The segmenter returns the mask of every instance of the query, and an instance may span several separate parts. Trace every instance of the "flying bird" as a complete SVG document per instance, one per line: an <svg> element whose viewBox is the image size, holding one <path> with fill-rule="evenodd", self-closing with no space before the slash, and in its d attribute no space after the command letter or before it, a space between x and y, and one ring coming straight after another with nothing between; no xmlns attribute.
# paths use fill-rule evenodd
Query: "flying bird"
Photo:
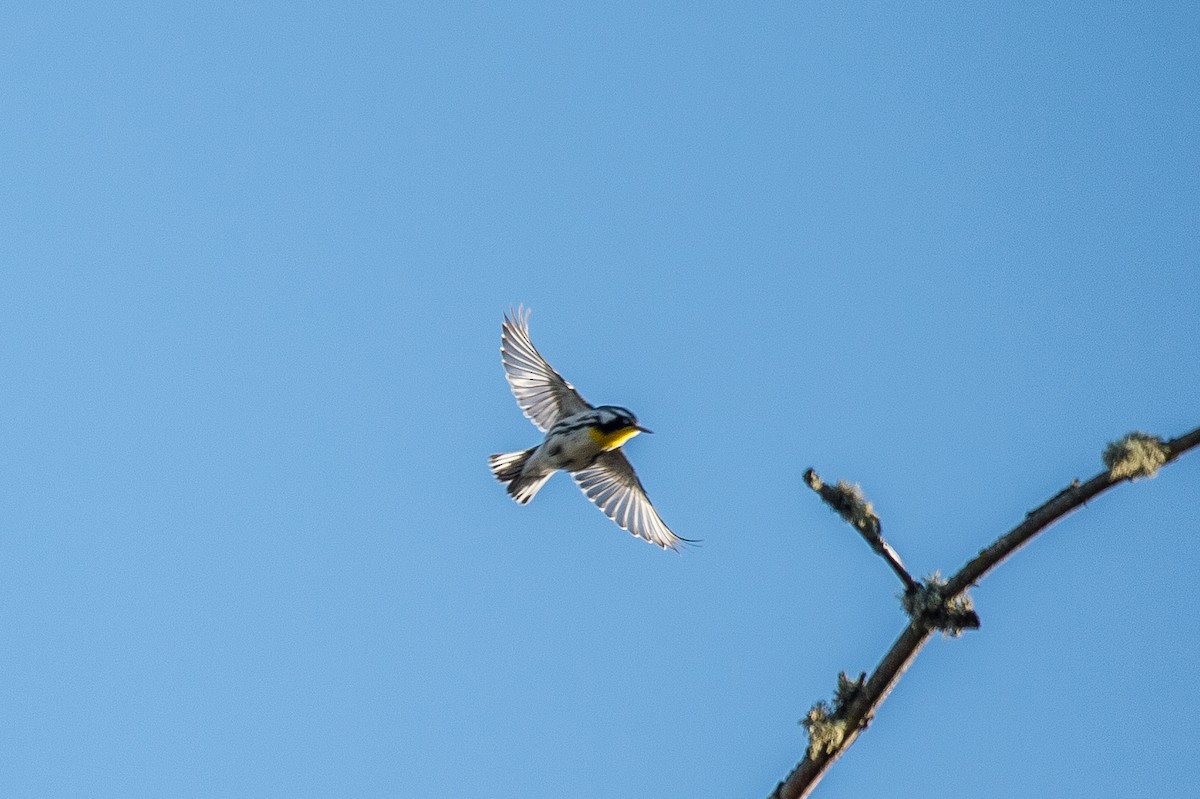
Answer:
<svg viewBox="0 0 1200 799"><path fill-rule="evenodd" d="M502 325L501 354L506 377L519 406L536 427L547 434L540 444L522 451L490 455L490 470L519 504L527 504L555 471L569 472L585 495L621 528L660 547L677 551L681 544L694 542L675 535L659 517L621 446L640 433L650 433L627 408L611 405L592 406L542 357L530 339L528 329L529 311L521 307L505 317Z"/></svg>

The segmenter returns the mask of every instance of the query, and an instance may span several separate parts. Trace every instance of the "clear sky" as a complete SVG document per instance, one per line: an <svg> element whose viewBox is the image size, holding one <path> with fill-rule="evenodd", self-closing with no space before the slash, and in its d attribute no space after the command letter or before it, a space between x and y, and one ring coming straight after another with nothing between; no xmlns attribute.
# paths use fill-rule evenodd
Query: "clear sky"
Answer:
<svg viewBox="0 0 1200 799"><path fill-rule="evenodd" d="M804 468L862 483L895 546L916 573L950 572L1071 479L1096 473L1104 443L1136 428L1172 437L1200 423L1200 8L1195 3L1063 4L682 4L195 3L9 5L0 15L0 233L0 796L765 797L803 753L802 716L834 688L837 671L870 671L904 625L895 577L799 480ZM1043 535L973 591L983 630L931 644L818 796L1131 797L1175 795L1200 782L1200 622L1195 611L1200 457L1191 455L1152 480L1121 487ZM498 352L502 311L526 303L535 344L589 400L629 406L654 431L626 448L667 523L703 547L667 554L620 531L558 475L527 508L515 505L488 473L485 456L538 441L505 385Z"/></svg>

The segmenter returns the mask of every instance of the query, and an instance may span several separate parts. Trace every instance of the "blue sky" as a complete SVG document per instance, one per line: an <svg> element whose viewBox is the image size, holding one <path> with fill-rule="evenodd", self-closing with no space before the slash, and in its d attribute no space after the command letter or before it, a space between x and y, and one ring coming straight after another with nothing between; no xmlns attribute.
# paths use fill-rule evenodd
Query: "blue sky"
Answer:
<svg viewBox="0 0 1200 799"><path fill-rule="evenodd" d="M804 750L799 718L834 687L836 672L870 670L903 627L894 576L799 481L804 468L862 483L910 569L950 572L1072 478L1095 473L1104 443L1136 428L1172 437L1198 424L1200 315L1200 14L1195 5L812 5L314 4L146 4L10 7L0 14L4 268L0 272L0 630L0 794L8 796L766 796ZM1055 527L974 590L983 630L931 645L817 795L1157 796L1200 781L1200 698L1187 686L1200 654L1194 585L1200 457L1188 456L1151 481L1123 487ZM538 441L508 392L498 358L501 312L525 302L536 345L589 400L627 405L654 431L627 449L667 523L704 546L676 557L623 534L557 476L527 508L514 505L488 474L485 456Z"/></svg>

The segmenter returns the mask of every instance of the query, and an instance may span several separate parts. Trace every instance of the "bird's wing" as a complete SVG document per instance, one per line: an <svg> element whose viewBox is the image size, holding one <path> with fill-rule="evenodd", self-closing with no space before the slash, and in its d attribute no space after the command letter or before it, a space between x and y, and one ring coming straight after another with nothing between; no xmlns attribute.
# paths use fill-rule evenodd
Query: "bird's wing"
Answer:
<svg viewBox="0 0 1200 799"><path fill-rule="evenodd" d="M502 361L508 382L517 401L527 417L542 431L548 431L558 419L590 409L591 405L581 397L571 384L561 377L540 354L531 342L528 331L529 310L520 307L510 316L506 313L502 327Z"/></svg>
<svg viewBox="0 0 1200 799"><path fill-rule="evenodd" d="M660 547L677 551L680 544L691 542L674 534L662 520L652 505L630 462L620 450L613 450L601 454L593 466L572 475L584 494L621 528Z"/></svg>

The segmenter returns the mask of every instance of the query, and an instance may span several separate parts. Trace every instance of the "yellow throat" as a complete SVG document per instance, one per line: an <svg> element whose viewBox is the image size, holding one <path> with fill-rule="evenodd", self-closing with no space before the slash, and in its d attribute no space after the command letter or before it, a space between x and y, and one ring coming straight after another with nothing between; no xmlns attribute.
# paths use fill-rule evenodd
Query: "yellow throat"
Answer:
<svg viewBox="0 0 1200 799"><path fill-rule="evenodd" d="M591 438L602 450L608 451L618 448L641 431L636 427L625 427L610 433L605 433L596 428L589 428L588 431Z"/></svg>

